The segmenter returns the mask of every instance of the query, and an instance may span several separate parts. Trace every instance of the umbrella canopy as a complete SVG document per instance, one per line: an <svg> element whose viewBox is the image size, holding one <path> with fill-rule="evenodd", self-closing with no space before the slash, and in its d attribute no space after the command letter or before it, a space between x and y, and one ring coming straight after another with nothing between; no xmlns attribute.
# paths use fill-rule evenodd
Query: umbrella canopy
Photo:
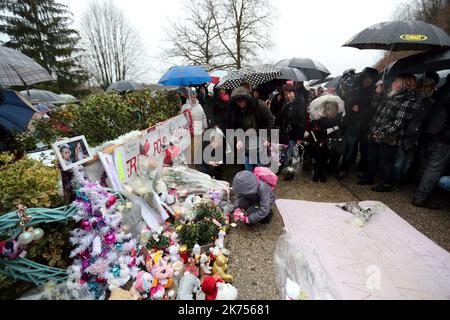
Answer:
<svg viewBox="0 0 450 320"><path fill-rule="evenodd" d="M4 87L31 85L42 82L51 81L55 80L46 70L32 59L18 51L6 47L0 46L0 85Z"/></svg>
<svg viewBox="0 0 450 320"><path fill-rule="evenodd" d="M450 50L442 52L426 52L419 54L413 55L396 61L389 65L387 73L390 75L395 75L401 73L405 73L418 74L427 72L432 71L439 71L443 70L450 69Z"/></svg>
<svg viewBox="0 0 450 320"><path fill-rule="evenodd" d="M248 83L252 86L257 86L278 78L283 75L279 67L268 65L259 65L261 66L247 67L243 68L239 70L230 71L228 75L222 78L217 86L225 89L233 89L238 87L244 84L244 83Z"/></svg>
<svg viewBox="0 0 450 320"><path fill-rule="evenodd" d="M143 90L144 86L138 83L131 81L118 81L113 83L108 87L106 91L109 92L116 91L120 92L131 91L136 91Z"/></svg>
<svg viewBox="0 0 450 320"><path fill-rule="evenodd" d="M22 132L26 130L31 120L37 111L25 98L20 96L17 92L10 90L2 90L5 98L4 102L0 106L0 123L5 127L10 130L15 130L18 132Z"/></svg>
<svg viewBox="0 0 450 320"><path fill-rule="evenodd" d="M346 42L343 46L352 47L360 49L380 49L396 51L415 50L430 50L438 48L446 48L450 47L450 36L443 30L431 24L414 20L410 21L400 20L395 20L376 24L362 31Z"/></svg>
<svg viewBox="0 0 450 320"><path fill-rule="evenodd" d="M334 78L329 81L324 87L327 88L337 88L337 87L342 76L338 76Z"/></svg>
<svg viewBox="0 0 450 320"><path fill-rule="evenodd" d="M334 78L332 77L327 77L323 79L314 80L309 82L308 85L310 87L316 86L318 85L325 84L332 80Z"/></svg>
<svg viewBox="0 0 450 320"><path fill-rule="evenodd" d="M317 61L313 60L309 58L293 58L289 59L285 59L280 61L275 65L283 67L289 67L298 69L308 78L305 80L312 80L321 79L325 78L330 75L330 71L321 63Z"/></svg>
<svg viewBox="0 0 450 320"><path fill-rule="evenodd" d="M24 90L20 92L21 94L27 98L34 104L61 104L65 103L64 99L59 96L58 94L48 91L44 90L32 89L30 90Z"/></svg>
<svg viewBox="0 0 450 320"><path fill-rule="evenodd" d="M65 103L78 102L80 101L75 97L69 94L59 94L59 96Z"/></svg>
<svg viewBox="0 0 450 320"><path fill-rule="evenodd" d="M308 79L306 75L303 72L296 68L286 67L281 67L282 76L278 77L279 79L290 80L298 82L303 81L307 81Z"/></svg>
<svg viewBox="0 0 450 320"><path fill-rule="evenodd" d="M159 84L167 86L185 86L183 87L199 85L213 81L211 77L205 70L203 66L177 66L172 68L161 77Z"/></svg>

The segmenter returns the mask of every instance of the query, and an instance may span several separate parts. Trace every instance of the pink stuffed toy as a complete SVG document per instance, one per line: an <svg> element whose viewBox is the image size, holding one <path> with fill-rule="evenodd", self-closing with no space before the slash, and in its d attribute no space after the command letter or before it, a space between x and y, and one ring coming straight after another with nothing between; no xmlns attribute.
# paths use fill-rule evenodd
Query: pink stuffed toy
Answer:
<svg viewBox="0 0 450 320"><path fill-rule="evenodd" d="M185 271L190 273L197 277L199 277L199 267L196 266L196 261L194 258L190 258L189 257L188 262L185 268Z"/></svg>
<svg viewBox="0 0 450 320"><path fill-rule="evenodd" d="M151 275L152 273L153 277L157 279L159 285L166 289L171 287L173 285L173 281L172 276L174 272L173 268L170 267L165 259L159 259L154 265L151 270Z"/></svg>

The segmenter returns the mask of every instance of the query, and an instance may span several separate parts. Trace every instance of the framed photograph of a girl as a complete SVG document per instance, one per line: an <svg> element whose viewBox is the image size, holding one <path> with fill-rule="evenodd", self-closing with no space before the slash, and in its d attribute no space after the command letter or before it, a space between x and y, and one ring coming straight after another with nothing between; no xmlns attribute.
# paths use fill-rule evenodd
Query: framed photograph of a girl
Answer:
<svg viewBox="0 0 450 320"><path fill-rule="evenodd" d="M90 149L84 136L78 136L73 138L61 140L56 142L52 146L58 159L62 169L64 171L68 170L76 166L87 162L93 159L93 155Z"/></svg>

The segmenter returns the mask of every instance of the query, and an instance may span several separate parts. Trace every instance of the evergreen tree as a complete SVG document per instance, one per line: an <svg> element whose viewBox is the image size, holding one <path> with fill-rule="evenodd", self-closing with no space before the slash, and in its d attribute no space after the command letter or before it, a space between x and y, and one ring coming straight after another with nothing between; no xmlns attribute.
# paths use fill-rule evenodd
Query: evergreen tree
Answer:
<svg viewBox="0 0 450 320"><path fill-rule="evenodd" d="M68 27L72 22L71 14L66 5L58 3L53 0L1 0L0 5L0 32L5 34L10 38L4 45L18 50L32 58L54 76L58 82L47 85L64 92L69 92L80 85L85 79L84 73L78 65L78 51L77 44L80 38L77 31Z"/></svg>

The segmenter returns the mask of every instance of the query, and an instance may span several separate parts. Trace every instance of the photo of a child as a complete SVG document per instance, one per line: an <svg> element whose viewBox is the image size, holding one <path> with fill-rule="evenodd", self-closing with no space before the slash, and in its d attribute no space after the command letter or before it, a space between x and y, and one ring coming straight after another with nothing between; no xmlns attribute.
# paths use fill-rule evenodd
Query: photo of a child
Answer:
<svg viewBox="0 0 450 320"><path fill-rule="evenodd" d="M62 140L55 143L53 147L57 156L61 166L64 171L69 169L77 165L82 164L88 161L93 157L90 151L84 136L80 136L74 138Z"/></svg>

